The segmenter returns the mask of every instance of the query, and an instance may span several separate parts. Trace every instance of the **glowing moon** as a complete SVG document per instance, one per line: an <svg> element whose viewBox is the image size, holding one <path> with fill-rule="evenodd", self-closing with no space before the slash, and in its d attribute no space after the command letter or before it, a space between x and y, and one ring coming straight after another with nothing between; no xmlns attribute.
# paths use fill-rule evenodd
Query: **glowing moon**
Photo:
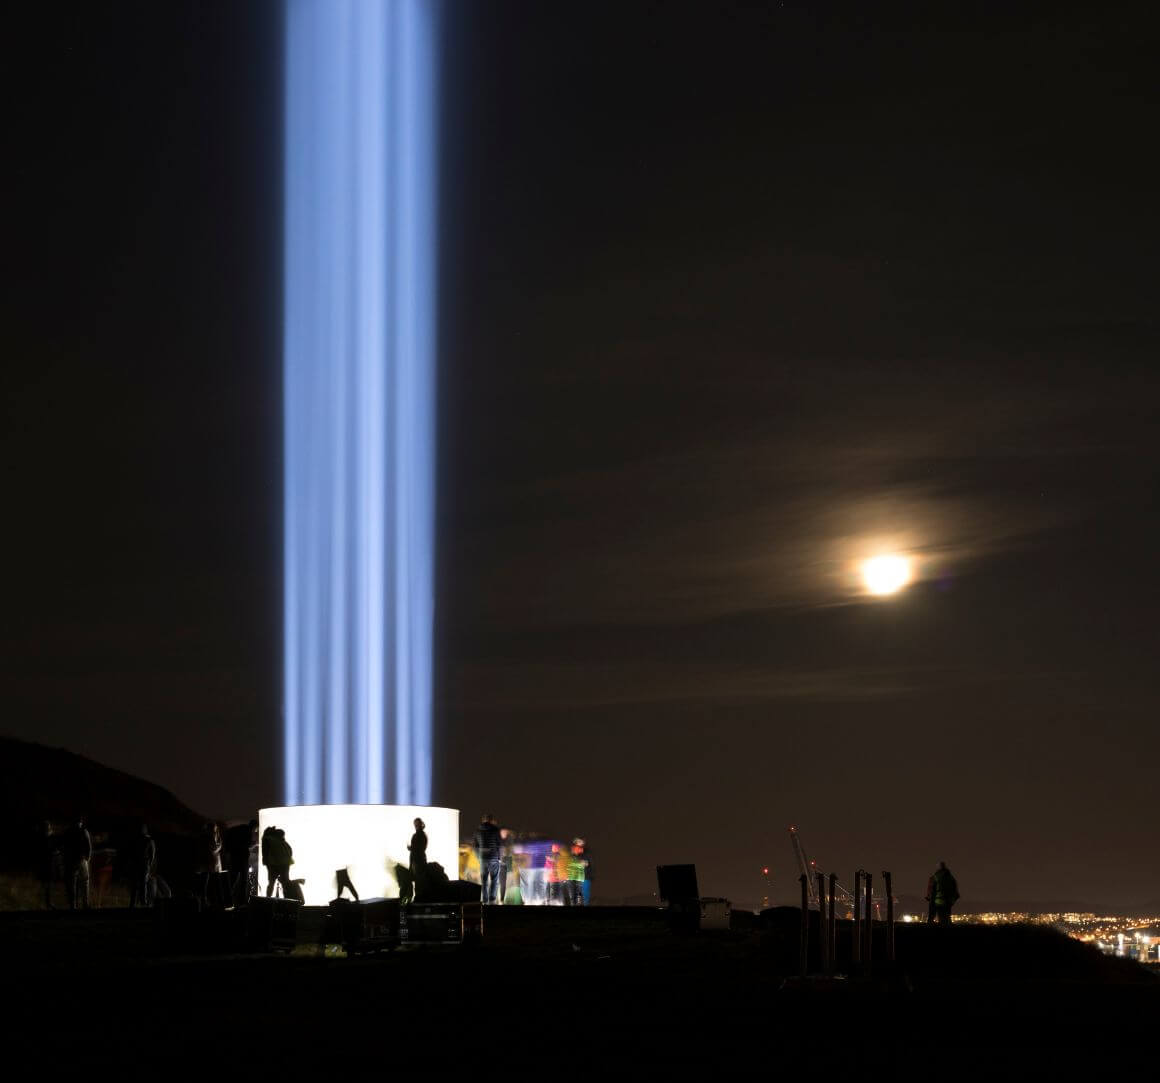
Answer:
<svg viewBox="0 0 1160 1083"><path fill-rule="evenodd" d="M865 561L862 565L862 573L864 584L869 592L876 595L889 595L897 592L909 583L911 576L911 568L909 558L897 555L883 555Z"/></svg>

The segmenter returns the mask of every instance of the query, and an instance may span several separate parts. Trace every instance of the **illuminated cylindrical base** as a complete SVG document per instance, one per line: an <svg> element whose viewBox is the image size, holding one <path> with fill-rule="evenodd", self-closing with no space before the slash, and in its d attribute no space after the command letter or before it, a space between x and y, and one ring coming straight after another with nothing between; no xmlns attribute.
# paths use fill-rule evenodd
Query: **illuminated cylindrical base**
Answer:
<svg viewBox="0 0 1160 1083"><path fill-rule="evenodd" d="M306 905L325 905L337 895L336 870L346 869L360 897L399 897L396 865L409 866L408 845L414 831L413 821L417 817L423 819L428 840L427 861L439 863L450 878L455 880L458 868L459 810L446 808L417 806L350 804L342 805L308 805L270 808L259 810L259 837L269 827L282 828L294 854L289 878L301 881ZM259 894L266 894L269 871L263 863L259 870Z"/></svg>

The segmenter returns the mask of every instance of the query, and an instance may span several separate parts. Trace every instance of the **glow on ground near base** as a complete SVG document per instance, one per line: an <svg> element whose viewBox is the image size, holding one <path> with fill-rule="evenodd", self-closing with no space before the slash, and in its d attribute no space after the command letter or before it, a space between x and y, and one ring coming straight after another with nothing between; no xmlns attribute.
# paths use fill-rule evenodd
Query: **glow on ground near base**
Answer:
<svg viewBox="0 0 1160 1083"><path fill-rule="evenodd" d="M431 785L432 639L434 603L436 216L436 4L431 0L288 0L286 9L284 168L284 800L288 803L428 803Z"/></svg>
<svg viewBox="0 0 1160 1083"><path fill-rule="evenodd" d="M395 865L409 866L408 844L414 831L413 820L419 816L424 822L428 840L427 861L440 863L451 880L458 877L459 811L455 809L415 806L339 804L269 808L259 810L259 836L269 826L282 828L293 851L290 879L301 880L306 905L323 906L336 896L336 870L345 868L361 898L396 898L399 894ZM266 866L259 866L259 894L265 895L268 879Z"/></svg>
<svg viewBox="0 0 1160 1083"><path fill-rule="evenodd" d="M901 555L894 554L878 556L862 562L861 569L864 585L871 594L883 596L897 593L911 581L912 575L911 562L909 558Z"/></svg>

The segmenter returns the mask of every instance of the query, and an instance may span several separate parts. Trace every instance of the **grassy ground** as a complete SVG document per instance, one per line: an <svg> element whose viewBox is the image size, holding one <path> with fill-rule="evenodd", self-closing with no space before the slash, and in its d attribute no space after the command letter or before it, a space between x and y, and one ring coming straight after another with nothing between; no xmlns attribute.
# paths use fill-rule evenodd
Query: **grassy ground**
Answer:
<svg viewBox="0 0 1160 1083"><path fill-rule="evenodd" d="M6 873L0 875L0 912L34 910L42 908L44 903L44 895L42 883L32 874ZM128 906L128 889L123 883L110 877L94 877L91 887L90 905L96 909L122 908ZM62 909L68 906L65 886L59 881L52 886L52 905Z"/></svg>
<svg viewBox="0 0 1160 1083"><path fill-rule="evenodd" d="M20 999L10 1013L10 1058L26 1053L52 1067L106 1068L126 1079L185 1075L191 1066L284 1079L325 1072L442 1077L466 1072L486 1078L581 1074L595 1078L773 1075L799 1065L809 1070L887 1073L901 1079L1077 1078L1151 1064L1146 1037L1160 1008L1160 982L1135 964L1109 958L1041 928L899 928L897 967L868 979L783 988L796 959L796 939L782 927L682 937L670 933L660 913L649 910L488 910L483 943L475 948L411 950L351 960L316 951L317 920L303 922L303 946L293 956L159 956L156 914L125 911L0 915L0 949Z"/></svg>

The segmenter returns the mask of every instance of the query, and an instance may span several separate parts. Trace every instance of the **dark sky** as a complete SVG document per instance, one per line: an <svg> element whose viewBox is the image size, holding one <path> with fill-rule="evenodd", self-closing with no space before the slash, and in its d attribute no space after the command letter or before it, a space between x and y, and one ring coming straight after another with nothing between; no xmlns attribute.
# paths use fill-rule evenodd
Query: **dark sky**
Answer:
<svg viewBox="0 0 1160 1083"><path fill-rule="evenodd" d="M779 895L792 895L791 821L824 866L893 868L900 891L919 893L934 862L948 860L967 898L1160 901L1156 806L1157 401L1155 96L1152 57L1133 9L1098 5L1030 9L818 4L489 4L449 4L443 44L437 801L463 809L465 829L485 806L515 826L589 837L600 892L615 897L650 891L658 861L696 860L703 892L754 901L760 864L771 864ZM205 813L240 816L279 799L281 23L277 4L164 4L60 8L6 34L8 97L4 406L3 732L68 747L163 783ZM901 597L868 601L851 581L851 562L885 546L913 553L922 576Z"/></svg>

